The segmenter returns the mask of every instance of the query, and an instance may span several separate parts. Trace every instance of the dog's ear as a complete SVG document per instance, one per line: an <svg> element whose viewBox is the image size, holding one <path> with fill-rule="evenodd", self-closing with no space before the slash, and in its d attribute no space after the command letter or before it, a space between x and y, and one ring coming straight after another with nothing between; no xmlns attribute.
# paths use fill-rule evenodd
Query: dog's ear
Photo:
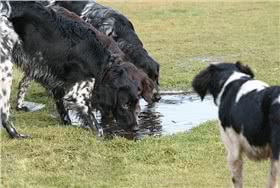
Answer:
<svg viewBox="0 0 280 188"><path fill-rule="evenodd" d="M194 90L201 98L202 101L206 95L209 88L210 80L211 82L212 75L214 71L216 66L212 64L205 69L200 72L200 73L196 75L192 82L192 86Z"/></svg>
<svg viewBox="0 0 280 188"><path fill-rule="evenodd" d="M153 95L154 85L153 81L150 78L146 77L145 77L142 82L142 86L143 90L142 92L142 96L146 102L150 103L149 104L153 102L152 99Z"/></svg>
<svg viewBox="0 0 280 188"><path fill-rule="evenodd" d="M239 61L236 62L236 67L238 68L240 72L247 74L251 76L251 78L254 78L254 74L250 67L248 65L244 65Z"/></svg>

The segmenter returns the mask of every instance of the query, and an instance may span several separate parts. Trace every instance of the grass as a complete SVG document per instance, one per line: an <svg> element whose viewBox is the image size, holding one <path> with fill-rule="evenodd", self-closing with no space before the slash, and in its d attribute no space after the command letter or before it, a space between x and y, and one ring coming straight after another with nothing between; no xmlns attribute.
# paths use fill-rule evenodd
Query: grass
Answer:
<svg viewBox="0 0 280 188"><path fill-rule="evenodd" d="M149 188L166 187L230 187L229 174L226 164L224 147L219 140L218 131L216 127L216 122L209 122L198 128L192 130L192 133L182 134L160 138L147 138L141 141L133 142L122 138L118 138L108 141L98 140L89 133L77 128L54 127L50 128L39 128L33 127L28 129L33 135L33 139L23 140L22 141L5 139L2 140L2 178L4 187L117 187L145 187ZM255 164L249 163L246 167L246 180L252 180L248 187L263 187L266 178L267 164L263 163ZM14 182L12 177L17 178Z"/></svg>
<svg viewBox="0 0 280 188"><path fill-rule="evenodd" d="M20 132L32 134L32 139L20 140L10 140L4 131L1 132L1 187L98 187L102 188L111 187L147 188L184 187L230 187L230 177L225 158L226 154L223 146L220 141L216 121L206 123L188 133L184 133L158 138L149 138L136 142L130 141L120 138L109 140L96 139L93 135L86 131L78 128L60 126L58 121L47 115L54 111L52 100L46 96L46 92L38 84L33 84L26 100L47 104L47 108L40 112L30 113L14 112L16 124ZM252 67L256 74L257 78L263 80L272 85L279 84L280 56L279 46L280 41L279 10L280 6L279 2L261 2L257 1L237 2L201 2L168 0L170 1L154 1L142 0L140 1L113 1L104 3L122 12L130 18L147 49L161 65L161 88L166 89L189 89L192 78L199 70L208 64L201 59L223 59L227 61L233 61L240 60ZM255 163L245 160L245 187L264 187L267 179L268 162ZM13 107L19 79L21 75L19 71L15 71L12 97Z"/></svg>

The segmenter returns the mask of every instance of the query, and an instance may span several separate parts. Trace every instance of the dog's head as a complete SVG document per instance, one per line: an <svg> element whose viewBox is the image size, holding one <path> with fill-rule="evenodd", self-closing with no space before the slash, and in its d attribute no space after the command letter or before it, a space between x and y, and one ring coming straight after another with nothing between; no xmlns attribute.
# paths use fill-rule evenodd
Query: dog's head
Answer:
<svg viewBox="0 0 280 188"><path fill-rule="evenodd" d="M225 83L232 74L236 72L239 73L243 73L239 75L242 77L249 77L253 78L254 76L253 71L246 65L241 64L239 61L234 64L235 63L227 63L213 64L209 65L206 69L202 70L199 74L195 76L194 80L192 82L192 86L194 90L201 98L203 100L205 96L208 92L216 99L222 88Z"/></svg>
<svg viewBox="0 0 280 188"><path fill-rule="evenodd" d="M143 70L154 83L154 89L155 87L153 99L154 100L156 101L160 99L158 94L159 90L159 78L160 66L150 55L141 45L137 44L128 43L127 41L121 39L117 41L121 49L125 54L127 59L139 68Z"/></svg>
<svg viewBox="0 0 280 188"><path fill-rule="evenodd" d="M138 129L138 121L137 123L138 114L140 111L137 83L130 79L129 78L126 71L118 64L112 64L110 68L105 72L96 92L97 100L100 109L103 114L108 114L112 113L118 125L127 131L134 131Z"/></svg>
<svg viewBox="0 0 280 188"><path fill-rule="evenodd" d="M138 93L139 97L143 97L144 98L146 102L151 103L153 102L153 97L154 85L153 81L149 78L145 72L140 69L139 70L136 66L129 62L123 62L121 65L127 72L130 79L135 80L138 84Z"/></svg>

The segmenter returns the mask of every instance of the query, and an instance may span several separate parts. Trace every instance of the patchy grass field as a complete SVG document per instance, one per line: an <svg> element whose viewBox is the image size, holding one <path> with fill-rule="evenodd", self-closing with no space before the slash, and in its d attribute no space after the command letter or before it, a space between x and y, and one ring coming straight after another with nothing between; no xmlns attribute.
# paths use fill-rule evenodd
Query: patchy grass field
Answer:
<svg viewBox="0 0 280 188"><path fill-rule="evenodd" d="M32 139L20 140L10 140L3 130L1 134L1 187L100 187L105 188L117 187L137 188L148 187L160 188L167 187L230 187L230 177L225 158L226 154L223 146L220 142L216 121L208 122L190 132L159 138L147 138L141 141L135 142L119 138L108 140L97 139L87 131L72 127L61 126L57 120L47 116L54 111L52 100L46 96L46 91L34 83L26 100L48 104L46 109L40 112L30 113L15 112L16 124L20 132L32 134ZM229 2L209 2L143 0L139 1L113 1L104 3L122 12L130 18L149 52L161 63L161 87L167 89L189 89L191 81L194 75L211 60L242 61L252 67L256 74L257 78L272 84L280 84L279 74L280 68L280 49L279 2ZM255 163L246 161L245 168L245 187L264 187L267 179L268 162ZM16 89L20 75L16 70L12 99L15 100Z"/></svg>

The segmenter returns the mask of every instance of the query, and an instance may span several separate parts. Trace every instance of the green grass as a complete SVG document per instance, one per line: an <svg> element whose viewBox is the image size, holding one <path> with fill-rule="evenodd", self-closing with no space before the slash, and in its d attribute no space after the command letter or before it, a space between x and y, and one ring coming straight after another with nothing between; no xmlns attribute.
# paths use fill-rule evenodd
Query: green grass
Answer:
<svg viewBox="0 0 280 188"><path fill-rule="evenodd" d="M168 136L160 138L147 138L141 141L135 142L120 138L105 141L96 139L90 133L77 128L50 127L40 128L33 127L28 129L33 136L33 139L20 140L11 140L6 138L2 140L2 178L4 187L117 187L145 187L149 188L168 187L230 187L229 174L226 164L224 148L219 139L216 122L209 122L198 128L195 128L191 133L179 134L175 136ZM263 187L266 179L267 163L252 164L247 162L245 171L247 183L247 187Z"/></svg>
<svg viewBox="0 0 280 188"><path fill-rule="evenodd" d="M216 121L206 123L188 133L184 133L158 138L148 138L135 142L119 138L108 140L97 139L89 132L78 128L61 126L57 120L47 115L54 112L54 106L51 98L47 98L45 90L34 83L26 99L36 102L47 104L47 108L40 112L31 113L15 112L13 109L16 126L20 132L32 134L32 139L20 140L11 140L3 130L1 134L1 187L100 187L105 188L117 187L147 188L182 187L230 187L230 177L225 158L226 154L223 146L220 141ZM232 2L228 1L222 2L157 1L142 0L141 2L135 1L105 2L109 5L122 12L130 18L147 49L161 65L161 88L166 89L189 89L192 78L199 70L208 64L200 61L204 58L221 59L228 61L240 60L250 65L255 72L257 78L263 80L272 85L280 83L279 75L280 67L280 39L279 12L280 6L279 2ZM255 163L245 160L245 187L265 187L269 166L267 162ZM19 71L15 71L12 100L14 108L14 103L17 85L21 75Z"/></svg>

